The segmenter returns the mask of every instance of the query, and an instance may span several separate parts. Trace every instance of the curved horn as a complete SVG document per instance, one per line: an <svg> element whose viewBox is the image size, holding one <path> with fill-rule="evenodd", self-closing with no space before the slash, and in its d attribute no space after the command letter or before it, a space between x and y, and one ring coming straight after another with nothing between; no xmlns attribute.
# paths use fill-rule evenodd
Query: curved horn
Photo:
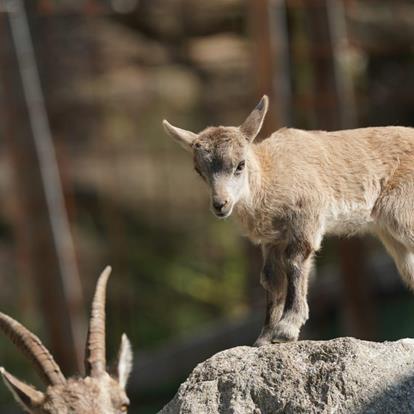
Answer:
<svg viewBox="0 0 414 414"><path fill-rule="evenodd" d="M86 350L86 357L85 364L87 376L97 377L103 374L106 369L105 322L105 306L106 288L108 279L112 270L110 266L107 266L100 276L98 280L92 305Z"/></svg>
<svg viewBox="0 0 414 414"><path fill-rule="evenodd" d="M32 361L41 377L48 385L53 385L64 384L66 380L59 367L49 352L41 342L39 338L33 334L25 327L10 317L0 312L0 327L3 331L22 352Z"/></svg>

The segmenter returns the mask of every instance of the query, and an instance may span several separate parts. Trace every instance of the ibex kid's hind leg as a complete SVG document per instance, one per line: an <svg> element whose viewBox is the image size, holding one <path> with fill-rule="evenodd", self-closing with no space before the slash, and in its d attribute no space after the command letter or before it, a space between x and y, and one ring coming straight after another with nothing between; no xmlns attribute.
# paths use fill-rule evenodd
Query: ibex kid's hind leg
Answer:
<svg viewBox="0 0 414 414"><path fill-rule="evenodd" d="M405 283L414 291L414 185L414 168L408 169L406 163L403 169L397 170L393 177L387 184L377 201L372 214L376 221L378 228L377 233L387 250L393 258L400 273ZM410 166L413 162L414 161L410 161Z"/></svg>
<svg viewBox="0 0 414 414"><path fill-rule="evenodd" d="M287 287L287 283L285 271L283 263L283 249L274 245L266 245L262 247L263 255L263 266L261 274L261 283L265 290L266 300L266 312L265 321L261 333L255 343L255 346L260 346L271 343L273 332L282 315L284 307Z"/></svg>
<svg viewBox="0 0 414 414"><path fill-rule="evenodd" d="M388 252L393 258L397 268L403 280L410 289L414 291L414 248L409 249L385 230L380 230L377 234L380 239L383 243L385 247Z"/></svg>

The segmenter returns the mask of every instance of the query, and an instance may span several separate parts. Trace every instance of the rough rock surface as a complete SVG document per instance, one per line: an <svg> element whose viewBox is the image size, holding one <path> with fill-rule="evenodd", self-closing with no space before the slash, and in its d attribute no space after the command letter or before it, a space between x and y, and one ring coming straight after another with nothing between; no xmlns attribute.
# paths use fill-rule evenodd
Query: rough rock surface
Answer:
<svg viewBox="0 0 414 414"><path fill-rule="evenodd" d="M199 414L227 414L324 413L328 414L339 413L414 413L414 339L405 339L395 342L376 343L347 338L341 338L329 341L302 341L294 343L278 344L258 348L246 347L238 347L221 352L197 366L186 381L182 384L173 400L161 410L160 414L190 413Z"/></svg>

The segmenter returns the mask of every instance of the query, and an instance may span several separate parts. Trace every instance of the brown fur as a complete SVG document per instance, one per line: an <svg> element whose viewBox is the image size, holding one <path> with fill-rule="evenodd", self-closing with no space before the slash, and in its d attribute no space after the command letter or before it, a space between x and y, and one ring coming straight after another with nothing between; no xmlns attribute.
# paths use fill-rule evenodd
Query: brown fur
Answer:
<svg viewBox="0 0 414 414"><path fill-rule="evenodd" d="M116 414L127 413L129 402L125 389L128 378L132 368L132 354L130 342L124 333L122 339L118 359L117 370L111 375L106 372L105 355L99 358L93 353L93 348L103 349L103 354L105 354L105 299L106 285L111 270L108 266L99 278L93 302L89 330L90 343L88 343L87 350L92 360L103 364L102 371L90 370L90 364L87 360L86 369L91 371L89 375L84 378L70 378L66 380L50 354L38 338L15 320L4 314L0 313L0 327L13 341L35 364L42 377L46 382L47 386L46 390L42 392L18 379L0 366L0 375L5 383L25 412L32 414ZM98 337L90 334L95 326L99 333Z"/></svg>
<svg viewBox="0 0 414 414"><path fill-rule="evenodd" d="M361 232L372 232L378 236L394 259L405 282L414 289L414 217L412 213L414 205L414 129L402 127L381 127L329 132L321 131L307 131L283 128L258 144L251 143L260 129L267 109L267 98L265 97L240 127L213 127L192 136L189 149L193 151L195 166L212 189L213 210L219 217L227 217L234 210L245 234L254 242L262 246L264 261L261 282L267 292L267 314L264 327L256 345L297 339L300 328L308 318L307 291L308 275L311 268L313 255L320 247L324 234L349 235ZM166 123L167 132L179 141L181 131ZM241 160L245 161L244 175L235 177L236 167Z"/></svg>
<svg viewBox="0 0 414 414"><path fill-rule="evenodd" d="M124 390L119 386L118 382L107 374L98 379L89 377L77 379L69 379L65 385L48 387L44 402L42 404L39 413L49 413L70 414L75 413L79 414L83 413L94 414L112 414L126 412L129 401Z"/></svg>

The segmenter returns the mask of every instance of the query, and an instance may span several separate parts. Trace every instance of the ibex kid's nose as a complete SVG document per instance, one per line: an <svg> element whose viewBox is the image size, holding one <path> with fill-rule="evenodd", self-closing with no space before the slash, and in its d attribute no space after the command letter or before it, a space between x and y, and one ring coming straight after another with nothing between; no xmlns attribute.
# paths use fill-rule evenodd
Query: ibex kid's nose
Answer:
<svg viewBox="0 0 414 414"><path fill-rule="evenodd" d="M228 200L213 200L213 206L216 211L221 212L222 209L228 204Z"/></svg>

